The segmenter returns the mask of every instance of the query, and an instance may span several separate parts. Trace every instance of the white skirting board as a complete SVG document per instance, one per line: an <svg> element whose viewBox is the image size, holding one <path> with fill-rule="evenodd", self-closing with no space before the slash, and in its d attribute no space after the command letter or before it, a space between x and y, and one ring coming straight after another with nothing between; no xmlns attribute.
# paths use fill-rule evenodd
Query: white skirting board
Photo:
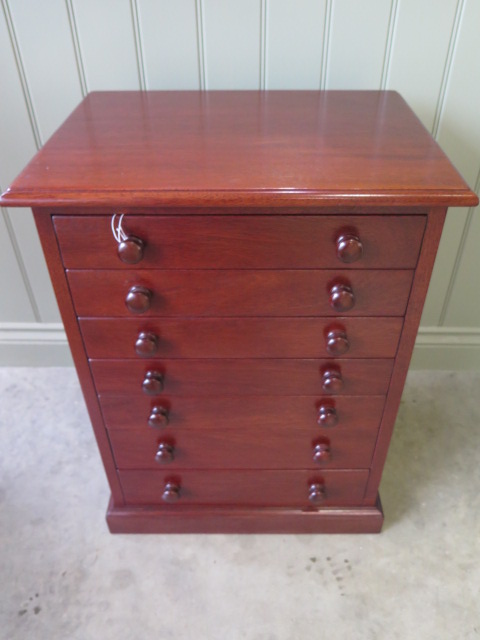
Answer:
<svg viewBox="0 0 480 640"><path fill-rule="evenodd" d="M0 323L0 366L72 366L73 364L62 323ZM417 338L411 365L411 369L464 370L480 370L480 329L459 327L422 327Z"/></svg>

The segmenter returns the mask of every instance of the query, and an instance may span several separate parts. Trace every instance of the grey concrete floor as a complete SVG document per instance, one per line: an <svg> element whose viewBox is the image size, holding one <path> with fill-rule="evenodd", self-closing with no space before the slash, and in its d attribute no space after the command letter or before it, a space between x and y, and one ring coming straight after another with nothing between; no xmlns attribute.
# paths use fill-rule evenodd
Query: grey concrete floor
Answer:
<svg viewBox="0 0 480 640"><path fill-rule="evenodd" d="M398 639L472 639L480 637L480 373L413 372L409 376L380 492L387 515L383 534L366 536L234 535L111 536L103 519L109 493L73 369L0 369L0 638L11 640L93 640L206 639L211 640Z"/></svg>

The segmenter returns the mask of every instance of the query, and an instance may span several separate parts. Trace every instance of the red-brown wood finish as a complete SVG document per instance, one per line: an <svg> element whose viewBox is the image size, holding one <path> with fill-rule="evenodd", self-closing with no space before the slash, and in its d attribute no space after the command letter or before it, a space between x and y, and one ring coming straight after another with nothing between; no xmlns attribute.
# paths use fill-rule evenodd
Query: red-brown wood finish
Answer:
<svg viewBox="0 0 480 640"><path fill-rule="evenodd" d="M311 508L308 498L310 484L317 482L325 487L326 495L325 506L338 505L358 505L362 503L365 486L368 475L368 470L249 470L218 470L202 471L186 469L181 471L171 470L125 470L119 472L127 504L151 504L157 506L163 504L161 498L166 482L174 482L180 487L181 497L177 505L164 505L165 510L193 504L236 506L258 506L271 507L288 506L306 509Z"/></svg>
<svg viewBox="0 0 480 640"><path fill-rule="evenodd" d="M1 205L32 207L112 494L107 519L111 532L379 532L383 519L378 488L447 206L478 204L478 200L398 94L391 92L110 92L90 94L0 198ZM110 230L113 215L117 226L124 213L118 243Z"/></svg>
<svg viewBox="0 0 480 640"><path fill-rule="evenodd" d="M332 395L382 395L386 393L389 385L391 372L394 361L386 359L348 360L337 362L333 360L297 359L218 359L200 360L196 359L154 360L145 361L133 360L92 360L90 364L97 390L100 395L118 395L127 394L131 397L140 396L146 398L142 390L142 383L148 371L161 373L164 378L163 393L175 396L226 396L239 395L243 396L270 395L318 395L323 393L325 372L337 371L343 381L343 387Z"/></svg>
<svg viewBox="0 0 480 640"><path fill-rule="evenodd" d="M86 98L5 193L2 200L4 205L48 206L52 204L114 207L135 206L200 206L241 204L248 207L265 204L283 207L333 205L356 202L362 205L384 206L388 203L424 205L473 205L477 200L430 135L396 92L352 91L268 91L161 92L93 92Z"/></svg>
<svg viewBox="0 0 480 640"><path fill-rule="evenodd" d="M293 316L338 316L330 301L330 290L337 284L348 284L355 294L355 306L348 312L348 316L404 316L414 272L407 270L231 270L97 270L68 270L67 275L76 311L79 316L109 317L207 317L252 316L256 317ZM126 301L127 297L143 308L130 310Z"/></svg>
<svg viewBox="0 0 480 640"><path fill-rule="evenodd" d="M161 210L155 215L126 215L122 224L125 231L145 240L143 258L135 267L140 271L144 269L366 269L390 269L415 268L426 219L425 215L393 216L280 215L275 217L268 215L202 215L168 216ZM111 232L111 215L105 216L54 216L55 227L65 267L72 269L131 269L131 265L119 260L117 249L118 245ZM362 258L354 263L346 263L338 258L336 241L347 230L351 230L361 237L364 248Z"/></svg>
<svg viewBox="0 0 480 640"><path fill-rule="evenodd" d="M295 534L379 533L382 529L383 511L379 497L374 506L325 507L321 509L298 509L274 507L260 509L256 507L219 507L203 505L197 506L182 506L181 510L149 505L143 508L133 506L113 507L111 501L107 512L107 522L111 533L135 534L139 533L146 534L199 533L204 534L215 533L270 534L274 533Z"/></svg>
<svg viewBox="0 0 480 640"><path fill-rule="evenodd" d="M241 396L185 396L179 397L162 395L157 398L150 398L140 395L125 394L120 396L101 396L100 404L107 429L148 429L148 420L154 407L164 407L168 414L168 425L162 425L159 429L168 426L174 433L193 430L221 429L226 431L235 430L254 429L261 433L264 429L275 428L276 431L293 434L300 430L307 430L310 436L328 434L334 431L355 430L360 429L377 430L383 413L384 397L380 396L250 396L246 399ZM337 423L333 426L324 426L324 421L319 422L319 414L334 409Z"/></svg>
<svg viewBox="0 0 480 640"><path fill-rule="evenodd" d="M133 319L80 319L80 325L88 356L95 359L110 358L133 358L140 356L166 358L325 358L334 355L328 347L330 332L335 329L343 331L348 337L349 348L342 356L350 358L394 358L402 325L402 318L339 318L303 318L299 319L281 318L213 318L145 320ZM144 334L141 347L135 348L140 333Z"/></svg>
<svg viewBox="0 0 480 640"><path fill-rule="evenodd" d="M377 434L375 429L338 430L322 431L295 429L289 431L268 427L261 429L244 428L235 430L218 428L204 431L197 430L179 433L168 428L161 432L146 427L141 430L111 430L109 436L118 469L158 469L162 462L156 460L155 455L161 443L173 448L171 458L165 460L164 467L179 469L313 469L317 468L350 469L369 469ZM327 445L331 453L330 460L318 464L314 458L316 445Z"/></svg>
<svg viewBox="0 0 480 640"><path fill-rule="evenodd" d="M410 360L416 337L431 274L434 264L437 248L440 240L447 209L433 210L429 216L421 253L406 314L400 343L390 383L389 390L378 438L365 498L366 504L374 504L378 490L403 390Z"/></svg>
<svg viewBox="0 0 480 640"><path fill-rule="evenodd" d="M112 493L113 505L120 505L124 504L123 493L117 475L108 437L104 429L104 425L83 342L78 327L78 323L74 310L65 273L62 267L58 246L50 218L46 212L33 209L33 213L36 225L41 241L49 272L55 291L64 326L88 411L107 477Z"/></svg>

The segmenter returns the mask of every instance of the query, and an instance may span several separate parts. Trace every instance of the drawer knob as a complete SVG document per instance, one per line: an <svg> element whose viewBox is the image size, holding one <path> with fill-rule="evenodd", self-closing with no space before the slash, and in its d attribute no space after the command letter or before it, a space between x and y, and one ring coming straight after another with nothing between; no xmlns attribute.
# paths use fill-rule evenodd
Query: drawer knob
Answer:
<svg viewBox="0 0 480 640"><path fill-rule="evenodd" d="M330 305L336 312L343 312L351 310L355 304L355 296L352 287L346 284L336 284L331 287L329 299Z"/></svg>
<svg viewBox="0 0 480 640"><path fill-rule="evenodd" d="M335 408L330 406L321 405L319 408L317 421L320 426L325 427L335 427L338 423L338 416L337 412Z"/></svg>
<svg viewBox="0 0 480 640"><path fill-rule="evenodd" d="M137 354L142 357L148 357L152 356L157 352L158 348L158 336L150 332L141 332L138 336L135 345L135 350Z"/></svg>
<svg viewBox="0 0 480 640"><path fill-rule="evenodd" d="M145 243L140 239L134 236L130 236L118 244L118 255L121 261L127 264L137 264L143 259Z"/></svg>
<svg viewBox="0 0 480 640"><path fill-rule="evenodd" d="M144 379L142 385L142 389L145 394L152 396L160 394L163 390L164 386L164 377L161 373L154 371L147 371Z"/></svg>
<svg viewBox="0 0 480 640"><path fill-rule="evenodd" d="M352 263L362 258L363 254L363 246L359 237L353 234L343 234L338 237L336 242L337 248L337 255L338 259L345 263Z"/></svg>
<svg viewBox="0 0 480 640"><path fill-rule="evenodd" d="M168 443L160 442L155 457L156 462L163 464L171 463L174 459L174 447Z"/></svg>
<svg viewBox="0 0 480 640"><path fill-rule="evenodd" d="M313 455L313 461L319 464L324 464L330 462L332 457L331 451L330 447L328 443L324 442L325 443L319 443L315 445Z"/></svg>
<svg viewBox="0 0 480 640"><path fill-rule="evenodd" d="M136 314L142 314L149 310L151 303L152 295L152 291L145 287L137 285L130 287L125 300L125 304L130 312Z"/></svg>
<svg viewBox="0 0 480 640"><path fill-rule="evenodd" d="M324 391L333 394L340 392L343 388L344 383L342 376L340 372L335 370L328 370L323 373L323 379L322 386Z"/></svg>
<svg viewBox="0 0 480 640"><path fill-rule="evenodd" d="M311 503L315 505L321 504L325 501L326 497L326 493L325 486L320 483L312 483L309 487L309 493L308 498Z"/></svg>
<svg viewBox="0 0 480 640"><path fill-rule="evenodd" d="M162 496L162 500L167 503L175 503L180 499L181 495L181 487L177 483L171 482L166 482Z"/></svg>
<svg viewBox="0 0 480 640"><path fill-rule="evenodd" d="M347 335L345 331L340 329L333 329L328 331L326 343L326 348L328 353L334 356L340 356L348 352L350 346L349 341Z"/></svg>
<svg viewBox="0 0 480 640"><path fill-rule="evenodd" d="M164 428L168 426L169 422L169 414L168 409L164 407L159 405L152 408L148 421L148 425L153 428Z"/></svg>

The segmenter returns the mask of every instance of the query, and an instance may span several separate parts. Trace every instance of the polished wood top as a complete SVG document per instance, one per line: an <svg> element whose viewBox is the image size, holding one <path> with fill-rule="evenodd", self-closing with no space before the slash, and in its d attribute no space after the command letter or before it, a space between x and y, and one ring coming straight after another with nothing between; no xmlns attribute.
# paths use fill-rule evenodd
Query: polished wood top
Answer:
<svg viewBox="0 0 480 640"><path fill-rule="evenodd" d="M8 206L169 206L302 206L309 207L341 205L367 206L410 205L425 206L475 205L478 200L404 101L397 92L359 91L299 91L125 92L91 92L1 197L1 204Z"/></svg>

